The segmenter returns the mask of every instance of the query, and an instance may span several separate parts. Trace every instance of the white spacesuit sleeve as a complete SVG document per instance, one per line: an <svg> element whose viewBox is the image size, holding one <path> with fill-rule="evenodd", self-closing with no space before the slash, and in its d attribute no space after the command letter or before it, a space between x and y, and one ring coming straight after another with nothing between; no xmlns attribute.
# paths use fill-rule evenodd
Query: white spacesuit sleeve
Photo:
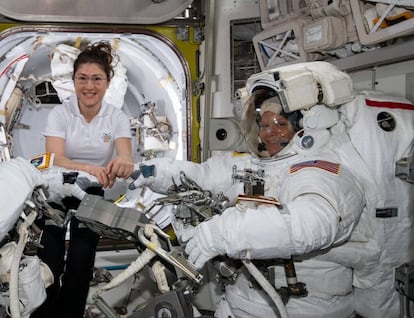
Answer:
<svg viewBox="0 0 414 318"><path fill-rule="evenodd" d="M48 196L47 200L50 201L59 203L63 198L73 196L81 200L86 194L79 185L77 180L74 184L63 184L63 173L71 171L63 168L57 167L53 167L49 169L44 171L43 171L41 175L42 179L42 183L47 187ZM78 177L79 183L88 184L94 184L95 177L83 174L83 177Z"/></svg>
<svg viewBox="0 0 414 318"><path fill-rule="evenodd" d="M227 245L226 249L228 254L235 256L245 249L249 249L255 258L283 257L305 254L315 250L327 248L334 244L341 243L349 238L360 217L365 204L363 188L349 171L343 167L339 174L335 174L314 169L305 169L301 172L289 176L284 183L282 190L281 202L286 204L284 210L279 210L275 207L260 206L255 210L248 209L244 215L223 215L223 220L217 225L226 230L223 238Z"/></svg>
<svg viewBox="0 0 414 318"><path fill-rule="evenodd" d="M274 206L261 205L255 209L249 208L242 212L236 207L227 209L222 215L215 217L200 227L204 227L208 224L209 235L202 234L206 237L210 237L212 241L208 246L208 250L216 250L233 258L239 259L248 255L255 259L288 258L293 255L306 253L332 243L334 234L336 219L335 213L330 212L331 208L327 202L313 194L309 194L301 197L291 205L292 209L307 210L307 217L297 218L294 212L293 217L288 209L280 210ZM198 246L203 245L199 241Z"/></svg>
<svg viewBox="0 0 414 318"><path fill-rule="evenodd" d="M365 203L362 188L349 172L344 169L338 174L326 172L320 172L316 169L309 169L289 177L283 187L288 194L283 197L288 201L282 209L269 205L261 205L255 208L240 209L236 207L227 209L223 214L215 216L210 220L201 224L195 228L194 235L187 245L186 252L190 255L189 259L200 267L209 259L220 254L225 254L234 258L242 258L248 254L254 259L287 258L293 255L302 255L316 250L328 248L334 244L342 242L349 238L362 212Z"/></svg>
<svg viewBox="0 0 414 318"><path fill-rule="evenodd" d="M149 186L154 192L165 193L173 183L173 178L178 186L180 182L179 176L181 171L198 184L201 188L214 191L216 193L226 190L231 184L232 165L234 164L235 159L231 157L231 154L225 154L221 156L215 156L200 164L189 161L176 160L169 158L158 158L146 161L140 164L151 165L155 165L155 176L153 177L146 178L141 174L133 183L135 189L143 186ZM139 163L136 167L136 170L139 169Z"/></svg>
<svg viewBox="0 0 414 318"><path fill-rule="evenodd" d="M241 210L236 207L229 208L220 215L215 216L209 220L198 225L192 232L193 237L188 242L185 249L189 260L198 268L202 268L207 261L218 255L226 255L236 259L245 258L248 254L250 258L258 259L281 258L288 258L291 254L291 239L289 219L283 216L276 207L263 205L256 209L249 208Z"/></svg>
<svg viewBox="0 0 414 318"><path fill-rule="evenodd" d="M322 236L321 240L318 244L323 248L328 246L333 243L337 244L342 242L348 240L360 218L366 203L366 198L364 194L366 189L359 179L344 166L341 165L338 173L332 173L316 168L312 168L304 169L297 173L291 173L284 183L281 192L280 201L286 203L291 215L292 228L296 237L307 234L305 229L315 227L313 231L320 231L317 224L312 223L317 215L320 217L320 226L324 226L327 233L332 233L328 236ZM302 198L311 194L315 194L307 202ZM300 224L306 224L310 224L305 226L301 229ZM323 219L329 215L330 219ZM330 216L335 216L334 221Z"/></svg>
<svg viewBox="0 0 414 318"><path fill-rule="evenodd" d="M42 183L40 172L31 164L26 160L22 158L17 158L9 161L0 163L0 202L2 202L2 211L0 214L0 239L2 239L12 227L17 220L20 214L25 201L32 192L34 188Z"/></svg>

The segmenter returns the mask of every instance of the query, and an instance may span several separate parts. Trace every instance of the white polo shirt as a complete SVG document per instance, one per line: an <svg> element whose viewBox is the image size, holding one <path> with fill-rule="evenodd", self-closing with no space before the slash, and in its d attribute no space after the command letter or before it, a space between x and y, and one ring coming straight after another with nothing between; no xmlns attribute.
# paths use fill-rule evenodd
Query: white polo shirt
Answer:
<svg viewBox="0 0 414 318"><path fill-rule="evenodd" d="M103 101L102 106L98 114L88 124L78 108L77 96L73 96L60 105L53 108L48 117L45 136L61 137L65 140L65 150L67 158L80 162L89 163L95 165L104 166L114 157L115 151L114 141L121 137L131 138L131 134L129 120L126 114L121 110Z"/></svg>

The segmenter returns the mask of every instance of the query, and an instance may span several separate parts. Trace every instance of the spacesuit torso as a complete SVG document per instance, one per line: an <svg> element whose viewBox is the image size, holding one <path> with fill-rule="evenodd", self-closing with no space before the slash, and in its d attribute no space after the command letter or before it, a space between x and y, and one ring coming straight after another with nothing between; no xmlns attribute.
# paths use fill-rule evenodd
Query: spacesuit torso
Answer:
<svg viewBox="0 0 414 318"><path fill-rule="evenodd" d="M411 230L413 222L411 212L413 185L394 176L399 169L395 162L412 156L412 138L413 134L412 107L406 100L385 96L377 92L359 94L355 100L341 109L342 115L340 122L330 129L330 136L326 140L326 132L319 131L313 136L320 135L326 142L322 148L317 147L318 138L310 149L303 149L299 133L294 142L285 152L296 151L297 155L281 160L262 164L266 181L265 195L274 197L287 206L291 219L297 211L290 202L313 187L321 190L329 181L328 174L315 173L322 168L315 161L341 162L341 167L351 171L354 179L354 188L347 189L347 183L333 183L327 188L336 187L335 196L342 203L340 217L344 226L337 234L336 240L332 248L321 249L308 253L294 248L292 252L305 252L302 256L294 256L298 279L306 284L310 296L303 298L291 298L286 306L291 317L340 317L348 315L352 309L352 301L349 293L353 287L355 310L365 317L393 317L398 315L398 293L395 287L395 269L413 258L409 245L412 239ZM240 277L237 285L226 288L226 300L218 310L218 317L223 317L230 312L238 317L271 317L273 313L268 310L269 302L264 302L260 307L260 291L253 290L246 275L244 282ZM274 266L276 287L285 286L286 280L283 268ZM311 230L311 216L307 221L305 213L301 220L290 228L305 231ZM363 186L364 204L349 195L357 190L358 184ZM332 169L333 165L323 165L323 169ZM337 305L326 307L327 301ZM303 205L303 211L309 210L309 206ZM386 122L379 117L386 116ZM234 304L241 304L236 309ZM337 244L344 240L345 244ZM274 241L278 239L275 234Z"/></svg>
<svg viewBox="0 0 414 318"><path fill-rule="evenodd" d="M308 297L291 297L286 305L290 317L348 317L353 315L352 284L352 271L350 264L353 260L353 254L344 254L335 252L336 247L349 239L367 202L373 200L365 196L370 193L367 180L353 173L363 164L357 153L349 154L349 140L342 133L321 130L312 132L299 132L283 152L286 158L261 160L250 157L249 164L244 160L238 163L233 157L233 163L238 166L255 170L264 169L265 196L276 198L286 207L287 213L282 210L274 209L273 214L281 214L284 225L279 228L275 228L273 237L269 238L263 228L262 242L253 242L257 245L255 256L262 259L283 256L288 257L292 255L294 259L298 280L306 284ZM237 317L276 317L269 297L252 282L248 274L244 271L234 285L227 286L225 298L216 313L217 317L226 317L231 314ZM286 285L286 276L282 266L271 266L271 271L276 289ZM318 203L321 199L329 202L336 214L336 220L332 220L332 215L328 216L326 221L319 219L324 217L323 211L327 209L323 204L318 207ZM301 146L304 136L311 136L314 140L313 146L308 149ZM341 148L347 148L347 163L341 156ZM378 250L374 247L370 256L375 260L378 255ZM251 223L252 231L257 231L258 227ZM236 247L233 255L237 257ZM260 206L256 212L260 215ZM313 214L319 208L320 212Z"/></svg>
<svg viewBox="0 0 414 318"><path fill-rule="evenodd" d="M380 249L380 257L374 264L371 260L362 267L354 267L354 287L356 312L364 317L370 318L383 317L396 317L405 313L400 312L400 296L396 288L396 269L414 259L413 238L412 232L414 220L413 209L413 202L414 189L412 177L409 173L409 168L412 164L414 147L414 105L404 98L388 96L376 91L365 91L357 95L354 101L341 107L340 111L353 145L366 163L366 169L374 183L374 206L362 215L370 220L372 237Z"/></svg>

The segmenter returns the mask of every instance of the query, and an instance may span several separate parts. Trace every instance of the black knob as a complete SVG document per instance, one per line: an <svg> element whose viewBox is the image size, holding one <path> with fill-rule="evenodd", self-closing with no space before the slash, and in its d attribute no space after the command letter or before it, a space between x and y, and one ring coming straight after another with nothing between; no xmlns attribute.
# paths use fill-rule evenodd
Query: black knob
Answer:
<svg viewBox="0 0 414 318"><path fill-rule="evenodd" d="M218 129L216 132L216 136L218 140L225 140L227 137L227 132L226 130L222 128L223 129Z"/></svg>

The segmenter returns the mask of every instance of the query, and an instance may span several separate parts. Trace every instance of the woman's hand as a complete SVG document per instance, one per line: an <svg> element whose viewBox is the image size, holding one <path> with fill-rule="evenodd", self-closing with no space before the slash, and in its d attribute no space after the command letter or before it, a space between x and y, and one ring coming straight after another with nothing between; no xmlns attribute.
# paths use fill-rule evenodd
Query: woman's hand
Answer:
<svg viewBox="0 0 414 318"><path fill-rule="evenodd" d="M109 178L114 183L117 177L126 179L131 175L134 169L134 163L132 155L131 142L130 138L121 137L115 140L115 144L117 156L116 158L110 161L106 167L106 172Z"/></svg>
<svg viewBox="0 0 414 318"><path fill-rule="evenodd" d="M116 177L127 179L132 173L134 169L134 164L132 158L128 156L118 156L118 157L110 161L106 167L105 170L110 180L115 180Z"/></svg>
<svg viewBox="0 0 414 318"><path fill-rule="evenodd" d="M113 186L114 180L111 180L108 175L106 171L106 167L97 166L91 165L89 165L87 171L88 174L95 176L98 180L99 183L105 188L109 187L110 188Z"/></svg>
<svg viewBox="0 0 414 318"><path fill-rule="evenodd" d="M127 156L120 156L110 161L106 167L97 166L91 165L88 166L87 172L91 175L95 176L98 180L101 185L105 188L111 188L114 184L117 177L122 178L127 178L133 173L134 165L132 159Z"/></svg>

